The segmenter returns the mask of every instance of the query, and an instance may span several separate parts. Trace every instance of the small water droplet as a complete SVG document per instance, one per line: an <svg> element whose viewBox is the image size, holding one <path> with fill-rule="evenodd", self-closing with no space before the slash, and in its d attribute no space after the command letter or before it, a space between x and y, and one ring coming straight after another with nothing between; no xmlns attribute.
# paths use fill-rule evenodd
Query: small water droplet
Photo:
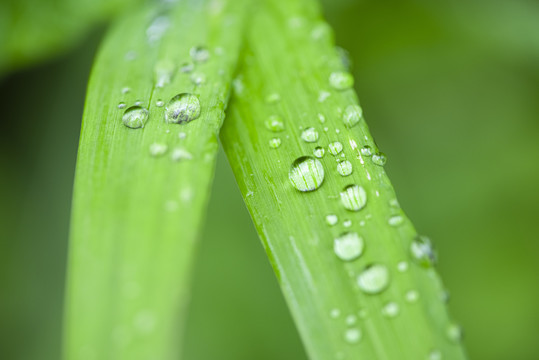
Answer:
<svg viewBox="0 0 539 360"><path fill-rule="evenodd" d="M385 154L381 152L375 153L377 154L372 155L372 162L376 165L380 166L384 166L386 164L387 160L387 158Z"/></svg>
<svg viewBox="0 0 539 360"><path fill-rule="evenodd" d="M318 158L320 158L324 157L325 153L325 152L324 148L319 146L320 147L316 147L313 151L314 156Z"/></svg>
<svg viewBox="0 0 539 360"><path fill-rule="evenodd" d="M198 97L192 94L186 93L182 93L172 97L165 107L165 119L167 123L173 123L180 124L187 123L196 119L200 116L201 108L200 103Z"/></svg>
<svg viewBox="0 0 539 360"><path fill-rule="evenodd" d="M162 88L170 83L175 72L176 67L175 63L169 60L160 60L155 64L154 70L156 81L156 88Z"/></svg>
<svg viewBox="0 0 539 360"><path fill-rule="evenodd" d="M156 101L156 105L157 107L161 107L164 106L164 101L163 101L160 99Z"/></svg>
<svg viewBox="0 0 539 360"><path fill-rule="evenodd" d="M268 95L267 95L265 99L266 103L270 104L274 104L280 101L281 98L279 94L277 93L272 93Z"/></svg>
<svg viewBox="0 0 539 360"><path fill-rule="evenodd" d="M345 125L349 128L353 127L354 126L358 123L359 123L362 118L362 110L360 106L358 105L349 105L345 110L343 116L343 121Z"/></svg>
<svg viewBox="0 0 539 360"><path fill-rule="evenodd" d="M126 103L124 102L120 102L117 107L119 108L117 109L122 109L126 107Z"/></svg>
<svg viewBox="0 0 539 360"><path fill-rule="evenodd" d="M346 330L344 335L345 341L351 344L353 344L357 343L361 340L362 334L362 332L357 328L351 328Z"/></svg>
<svg viewBox="0 0 539 360"><path fill-rule="evenodd" d="M311 31L311 38L316 41L319 40L329 37L332 31L327 23L323 22L318 23L320 24L315 25Z"/></svg>
<svg viewBox="0 0 539 360"><path fill-rule="evenodd" d="M392 318L397 316L398 315L400 310L398 304L394 302L389 302L383 307L382 312L382 313L384 316Z"/></svg>
<svg viewBox="0 0 539 360"><path fill-rule="evenodd" d="M289 172L289 178L294 187L298 190L303 192L314 191L320 187L324 180L324 170L320 161L314 158L308 156L304 156L295 160L292 165Z"/></svg>
<svg viewBox="0 0 539 360"><path fill-rule="evenodd" d="M432 350L428 355L427 360L442 360L442 355L440 351L438 350Z"/></svg>
<svg viewBox="0 0 539 360"><path fill-rule="evenodd" d="M400 225L404 222L404 217L400 215L392 215L388 220L388 224L391 226L396 227Z"/></svg>
<svg viewBox="0 0 539 360"><path fill-rule="evenodd" d="M442 302L447 304L449 302L450 298L450 294L449 290L445 289L442 292L441 290L440 298Z"/></svg>
<svg viewBox="0 0 539 360"><path fill-rule="evenodd" d="M348 232L343 234L342 234L334 240L334 252L341 260L346 261L351 261L356 259L361 256L364 248L364 239L354 232Z"/></svg>
<svg viewBox="0 0 539 360"><path fill-rule="evenodd" d="M332 72L329 78L329 83L331 87L337 90L344 90L349 89L353 86L354 82L353 76L350 73L342 71Z"/></svg>
<svg viewBox="0 0 539 360"><path fill-rule="evenodd" d="M341 62L346 69L349 70L352 68L352 63L350 55L348 51L348 50L338 46L336 46L336 50L339 55Z"/></svg>
<svg viewBox="0 0 539 360"><path fill-rule="evenodd" d="M352 221L349 219L348 219L343 222L343 226L347 228L352 226Z"/></svg>
<svg viewBox="0 0 539 360"><path fill-rule="evenodd" d="M190 78L192 83L198 86L206 82L206 76L204 73L200 72L195 72L191 74Z"/></svg>
<svg viewBox="0 0 539 360"><path fill-rule="evenodd" d="M345 320L346 324L350 326L355 324L357 321L357 317L355 315L351 314L347 316Z"/></svg>
<svg viewBox="0 0 539 360"><path fill-rule="evenodd" d="M132 90L128 87L123 87L125 88L122 88L121 92L122 94L126 94L130 92Z"/></svg>
<svg viewBox="0 0 539 360"><path fill-rule="evenodd" d="M185 132L179 132L178 134L178 138L181 139L185 139L187 135Z"/></svg>
<svg viewBox="0 0 539 360"><path fill-rule="evenodd" d="M397 268L399 272L406 272L408 269L409 266L407 261L402 261L397 264Z"/></svg>
<svg viewBox="0 0 539 360"><path fill-rule="evenodd" d="M137 52L131 50L131 51L126 52L125 56L124 54L124 59L127 61L131 61L135 60L138 56Z"/></svg>
<svg viewBox="0 0 539 360"><path fill-rule="evenodd" d="M280 147L281 143L281 139L279 138L273 138L269 140L269 143L270 147L275 149L279 147Z"/></svg>
<svg viewBox="0 0 539 360"><path fill-rule="evenodd" d="M358 211L365 207L367 200L367 196L366 192L362 186L356 185L349 185L340 193L341 201L345 209L352 211Z"/></svg>
<svg viewBox="0 0 539 360"><path fill-rule="evenodd" d="M326 99L331 96L331 93L330 93L326 91L320 91L319 94L318 98L318 102L322 103L325 102Z"/></svg>
<svg viewBox="0 0 539 360"><path fill-rule="evenodd" d="M338 223L338 219L337 215L333 214L330 214L326 216L326 223L331 226L333 226Z"/></svg>
<svg viewBox="0 0 539 360"><path fill-rule="evenodd" d="M360 289L364 292L368 294L377 294L385 290L389 284L389 271L385 265L379 264L371 264L366 267L360 274L357 278L357 282Z"/></svg>
<svg viewBox="0 0 539 360"><path fill-rule="evenodd" d="M341 161L337 166L337 170L340 175L343 176L348 176L353 173L352 172L353 170L351 162L347 160L343 161Z"/></svg>
<svg viewBox="0 0 539 360"><path fill-rule="evenodd" d="M362 155L368 157L370 157L372 154L373 153L371 147L368 145L366 145L360 149L361 156Z"/></svg>
<svg viewBox="0 0 539 360"><path fill-rule="evenodd" d="M324 115L320 113L316 116L318 117L320 123L325 123L326 119Z"/></svg>
<svg viewBox="0 0 539 360"><path fill-rule="evenodd" d="M210 53L206 47L202 46L196 46L191 48L189 53L193 61L196 62L200 63L205 62L209 59L210 55Z"/></svg>
<svg viewBox="0 0 539 360"><path fill-rule="evenodd" d="M160 16L155 18L146 31L148 42L152 45L159 41L168 29L170 25L170 21L167 16Z"/></svg>
<svg viewBox="0 0 539 360"><path fill-rule="evenodd" d="M415 237L410 246L410 250L412 257L416 263L424 267L429 267L433 266L436 262L436 253L434 249L431 241L428 237L419 235Z"/></svg>
<svg viewBox="0 0 539 360"><path fill-rule="evenodd" d="M455 343L459 343L461 341L462 337L462 330L460 326L456 324L452 323L447 327L446 332L447 336L449 340Z"/></svg>
<svg viewBox="0 0 539 360"><path fill-rule="evenodd" d="M341 312L340 311L339 309L335 308L330 311L330 317L334 319L338 318L339 317Z"/></svg>
<svg viewBox="0 0 539 360"><path fill-rule="evenodd" d="M134 104L135 106L139 106L143 105L143 101L139 100L137 100Z"/></svg>
<svg viewBox="0 0 539 360"><path fill-rule="evenodd" d="M149 148L150 155L156 157L164 155L168 149L168 146L165 144L155 142L157 143L152 143Z"/></svg>
<svg viewBox="0 0 539 360"><path fill-rule="evenodd" d="M407 302L411 303L415 303L419 298L419 294L417 291L413 290L409 290L405 295L405 298Z"/></svg>
<svg viewBox="0 0 539 360"><path fill-rule="evenodd" d="M284 130L284 123L281 117L277 115L272 115L265 121L265 125L268 130L275 132L280 132Z"/></svg>
<svg viewBox="0 0 539 360"><path fill-rule="evenodd" d="M133 321L135 328L139 331L143 333L149 333L153 331L155 327L156 323L156 318L152 311L145 310L139 312L135 317Z"/></svg>
<svg viewBox="0 0 539 360"><path fill-rule="evenodd" d="M328 145L328 149L331 154L336 156L337 155L343 150L343 146L340 142L336 141L334 142L333 142Z"/></svg>
<svg viewBox="0 0 539 360"><path fill-rule="evenodd" d="M180 72L185 73L189 73L193 71L195 67L194 63L190 62L185 62L180 65Z"/></svg>
<svg viewBox="0 0 539 360"><path fill-rule="evenodd" d="M148 119L149 115L148 110L139 106L132 106L125 111L122 120L124 125L132 129L143 128Z"/></svg>
<svg viewBox="0 0 539 360"><path fill-rule="evenodd" d="M362 319L366 319L368 316L368 311L365 309L360 309L358 312L358 316Z"/></svg>
<svg viewBox="0 0 539 360"><path fill-rule="evenodd" d="M301 137L304 141L310 143L318 141L319 136L318 132L315 128L311 127L309 127L302 132Z"/></svg>
<svg viewBox="0 0 539 360"><path fill-rule="evenodd" d="M171 159L174 161L192 160L192 157L191 153L186 150L182 148L175 148L172 152L171 155Z"/></svg>

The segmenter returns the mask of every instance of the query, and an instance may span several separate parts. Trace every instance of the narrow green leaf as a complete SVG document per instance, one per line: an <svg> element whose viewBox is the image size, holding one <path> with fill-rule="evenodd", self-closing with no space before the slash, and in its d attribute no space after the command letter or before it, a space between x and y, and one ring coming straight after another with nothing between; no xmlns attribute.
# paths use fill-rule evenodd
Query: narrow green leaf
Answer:
<svg viewBox="0 0 539 360"><path fill-rule="evenodd" d="M349 61L334 47L331 30L321 18L315 2L310 0L279 1L269 0L252 19L241 76L235 81L235 91L221 137L227 155L311 359L464 359L465 355L459 339L459 329L451 323L444 301L445 291L436 271L432 268L433 252L424 238L419 238L412 224L399 206L392 186L384 170L385 157L379 151L364 120L346 65ZM411 247L415 240L416 257L412 256Z"/></svg>
<svg viewBox="0 0 539 360"><path fill-rule="evenodd" d="M193 253L209 192L218 144L217 135L222 122L230 88L230 80L237 63L245 5L243 1L209 1L188 0L169 5L155 5L124 16L108 34L94 66L88 89L76 171L70 244L64 350L66 359L178 359L181 349L182 325L185 319L185 308L189 295L189 276ZM175 99L189 103L187 111L176 112ZM164 120L166 111L170 121Z"/></svg>

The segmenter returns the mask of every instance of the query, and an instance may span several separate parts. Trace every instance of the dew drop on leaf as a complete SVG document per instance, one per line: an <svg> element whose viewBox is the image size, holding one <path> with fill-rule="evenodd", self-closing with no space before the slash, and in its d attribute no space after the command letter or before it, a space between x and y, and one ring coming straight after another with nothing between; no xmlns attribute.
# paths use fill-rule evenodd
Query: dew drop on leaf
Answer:
<svg viewBox="0 0 539 360"><path fill-rule="evenodd" d="M341 202L346 209L352 211L358 211L362 209L366 205L367 199L366 192L363 187L353 184L355 185L350 185L344 188L344 189L340 194Z"/></svg>
<svg viewBox="0 0 539 360"><path fill-rule="evenodd" d="M353 173L352 172L353 170L351 162L347 160L343 161L341 161L337 166L337 170L340 175L343 176L348 176Z"/></svg>
<svg viewBox="0 0 539 360"><path fill-rule="evenodd" d="M337 215L333 214L328 214L325 219L326 219L326 223L331 226L333 226L338 223L338 219Z"/></svg>
<svg viewBox="0 0 539 360"><path fill-rule="evenodd" d="M388 302L382 309L382 314L387 317L391 318L395 317L399 314L400 308L399 310L399 305L395 302Z"/></svg>
<svg viewBox="0 0 539 360"><path fill-rule="evenodd" d="M428 237L419 235L415 237L410 246L410 252L415 262L424 267L430 267L434 265L436 261L436 253L433 246L431 241Z"/></svg>
<svg viewBox="0 0 539 360"><path fill-rule="evenodd" d="M123 124L128 127L134 129L143 128L148 119L149 115L148 110L139 106L132 106L125 111L122 120Z"/></svg>
<svg viewBox="0 0 539 360"><path fill-rule="evenodd" d="M446 334L449 340L455 343L457 343L461 341L462 337L462 330L460 326L456 324L452 323L450 324L449 324L446 330Z"/></svg>
<svg viewBox="0 0 539 360"><path fill-rule="evenodd" d="M350 128L356 125L361 120L362 116L362 110L360 106L358 105L349 105L345 110L343 116L343 123L344 123L346 127Z"/></svg>
<svg viewBox="0 0 539 360"><path fill-rule="evenodd" d="M323 182L324 178L324 170L320 161L309 156L304 156L297 159L293 162L289 172L289 178L294 187L298 190L304 192L313 191L319 188Z"/></svg>
<svg viewBox="0 0 539 360"><path fill-rule="evenodd" d="M337 155L343 150L343 146L340 142L336 141L334 142L333 142L328 145L328 149L331 154L336 156Z"/></svg>
<svg viewBox="0 0 539 360"><path fill-rule="evenodd" d="M318 158L320 158L324 157L325 153L325 151L323 147L317 146L313 151L314 156Z"/></svg>
<svg viewBox="0 0 539 360"><path fill-rule="evenodd" d="M391 226L396 227L400 225L404 222L404 220L403 216L399 215L392 215L388 220L388 224Z"/></svg>
<svg viewBox="0 0 539 360"><path fill-rule="evenodd" d="M126 107L126 103L124 102L120 102L117 107L119 108L117 109L122 109Z"/></svg>
<svg viewBox="0 0 539 360"><path fill-rule="evenodd" d="M433 350L428 354L427 359L428 360L442 360L442 355L440 351L438 350Z"/></svg>
<svg viewBox="0 0 539 360"><path fill-rule="evenodd" d="M191 160L192 158L192 154L186 150L182 148L176 148L172 151L171 156L171 158L172 160L177 162L187 160Z"/></svg>
<svg viewBox="0 0 539 360"><path fill-rule="evenodd" d="M194 69L194 63L190 62L185 62L180 65L180 72L185 73L189 73L193 71Z"/></svg>
<svg viewBox="0 0 539 360"><path fill-rule="evenodd" d="M189 53L190 53L191 58L194 62L198 62L200 63L205 62L209 59L210 55L209 51L206 47L202 46L196 46L191 48Z"/></svg>
<svg viewBox="0 0 539 360"><path fill-rule="evenodd" d="M270 147L275 149L279 147L280 147L281 143L281 139L276 137L269 140L269 145Z"/></svg>
<svg viewBox="0 0 539 360"><path fill-rule="evenodd" d="M419 298L419 293L415 290L410 290L405 294L405 298L407 302L411 303L415 303Z"/></svg>
<svg viewBox="0 0 539 360"><path fill-rule="evenodd" d="M364 248L364 239L354 232L347 232L334 239L334 251L338 258L344 261L351 261L356 259L361 256Z"/></svg>
<svg viewBox="0 0 539 360"><path fill-rule="evenodd" d="M156 143L152 143L149 148L150 155L154 157L158 157L163 155L167 152L168 148L169 147L165 144L161 143L154 142Z"/></svg>
<svg viewBox="0 0 539 360"><path fill-rule="evenodd" d="M368 145L366 145L360 149L361 156L362 155L368 157L370 157L372 154L373 153L371 147Z"/></svg>
<svg viewBox="0 0 539 360"><path fill-rule="evenodd" d="M201 110L200 103L198 97L192 94L188 93L182 93L172 97L165 107L165 119L167 123L175 123L180 124L187 123L196 119L200 116Z"/></svg>
<svg viewBox="0 0 539 360"><path fill-rule="evenodd" d="M319 135L319 134L315 128L311 127L309 127L302 132L301 137L305 142L312 143L318 141Z"/></svg>
<svg viewBox="0 0 539 360"><path fill-rule="evenodd" d="M384 166L386 164L387 160L387 158L385 154L381 152L375 153L377 154L372 155L372 162L376 165L380 166Z"/></svg>
<svg viewBox="0 0 539 360"><path fill-rule="evenodd" d="M353 86L354 82L353 76L350 73L342 71L332 72L329 78L329 83L331 87L337 90L344 90L349 89Z"/></svg>
<svg viewBox="0 0 539 360"><path fill-rule="evenodd" d="M368 294L377 294L383 291L388 287L389 283L389 271L385 265L379 264L371 264L366 267L359 275L357 278L357 283L360 289L364 292Z"/></svg>
<svg viewBox="0 0 539 360"><path fill-rule="evenodd" d="M361 340L362 334L362 332L357 328L350 328L345 331L344 338L347 343L353 344L357 343Z"/></svg>
<svg viewBox="0 0 539 360"><path fill-rule="evenodd" d="M284 130L284 123L281 117L277 115L270 115L267 120L266 118L265 124L266 128L271 131L276 132L280 132Z"/></svg>

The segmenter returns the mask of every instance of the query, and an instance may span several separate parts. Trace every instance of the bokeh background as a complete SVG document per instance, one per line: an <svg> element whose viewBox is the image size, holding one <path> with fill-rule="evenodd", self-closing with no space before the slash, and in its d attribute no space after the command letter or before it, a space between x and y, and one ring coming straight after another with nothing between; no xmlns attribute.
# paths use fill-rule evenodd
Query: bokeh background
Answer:
<svg viewBox="0 0 539 360"><path fill-rule="evenodd" d="M399 201L420 232L432 237L440 253L439 270L451 294L450 311L463 328L470 359L539 359L539 2L532 0L355 0L324 0L325 15L334 28L338 45L347 49L352 57L357 90L372 132L389 159L386 167L399 196ZM105 30L102 24L81 32L80 40L46 61L3 74L0 84L0 350L0 360L55 360L60 358L60 334L71 193L85 89L93 57ZM196 360L307 359L273 274L241 198L225 157L220 154L207 221L199 250L187 336L186 358Z"/></svg>

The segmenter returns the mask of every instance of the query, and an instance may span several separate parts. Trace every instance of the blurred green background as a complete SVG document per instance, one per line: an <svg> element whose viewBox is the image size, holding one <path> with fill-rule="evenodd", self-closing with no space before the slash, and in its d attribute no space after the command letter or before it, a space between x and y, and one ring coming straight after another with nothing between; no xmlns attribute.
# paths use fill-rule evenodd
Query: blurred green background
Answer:
<svg viewBox="0 0 539 360"><path fill-rule="evenodd" d="M539 137L539 2L530 0L483 1L479 0L442 1L420 0L324 0L324 13L335 30L337 43L351 53L357 89L372 132L389 159L386 168L396 188L400 202L420 232L432 237L440 253L439 270L451 294L450 307L454 318L464 326L466 346L471 359L539 359L539 351ZM60 359L60 333L71 192L85 88L94 54L104 31L99 28L58 57L12 74L6 73L0 83L0 189L0 360L51 360ZM194 277L193 296L187 334L186 360L307 359L296 331L224 156L220 154L213 192Z"/></svg>

